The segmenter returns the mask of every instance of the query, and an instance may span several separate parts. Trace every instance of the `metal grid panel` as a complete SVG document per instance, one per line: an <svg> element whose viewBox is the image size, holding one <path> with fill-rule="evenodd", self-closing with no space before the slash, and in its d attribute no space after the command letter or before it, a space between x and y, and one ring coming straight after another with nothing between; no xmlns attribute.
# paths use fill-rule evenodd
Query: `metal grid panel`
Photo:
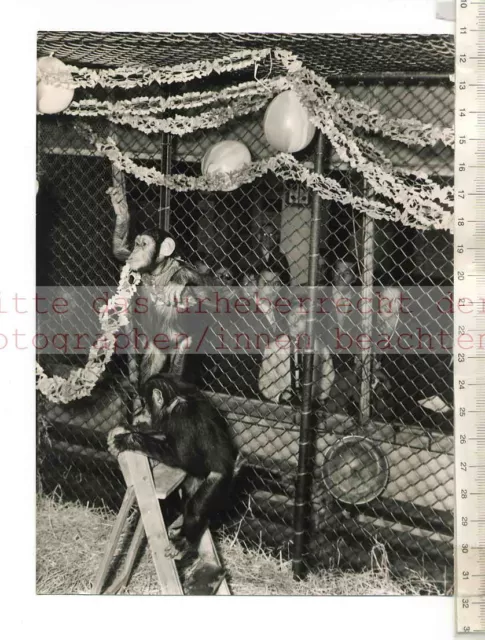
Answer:
<svg viewBox="0 0 485 640"><path fill-rule="evenodd" d="M342 567L360 568L368 563L374 541L385 542L396 571L424 567L439 580L449 579L452 568L452 422L447 416L426 414L418 405L419 398L436 392L449 398L453 388L450 358L414 356L388 358L382 365L382 381L370 390L371 422L364 432L358 422L363 377L348 358L334 358L335 379L326 402L313 408L316 443L303 562L311 569L339 562ZM225 526L235 526L248 541L261 542L277 552L293 554L295 488L302 400L294 396L276 405L257 382L263 358L245 353L223 357L205 356L196 381L203 386L227 417L246 464L238 478L233 508L222 517ZM114 220L106 192L111 180L109 162L96 156L75 129L71 118L43 118L39 122L39 169L42 185L38 203L39 284L68 285L115 284L119 267L112 260L109 249ZM229 194L171 194L170 229L184 245L187 258L195 261L204 247L216 278L228 272L237 284L252 255L256 256L258 231L268 220L276 224L281 235L281 246L290 263L293 284L305 285L308 281L311 210L311 196L269 176ZM60 484L67 496L115 503L121 486L119 472L104 450L106 431L127 419L127 362L117 357L91 399L63 407L43 406L40 411L40 476L47 491ZM452 239L442 232L417 233L390 223L376 223L372 250L375 262L374 283L424 282L423 276L441 286L451 282ZM390 465L390 481L384 494L364 507L346 507L332 499L323 483L324 453L342 434L364 433L380 446ZM412 117L449 126L453 112L452 88L448 82L360 83L339 86L339 90L378 107L384 114ZM209 146L219 139L242 139L255 159L269 154L261 129L262 113L230 123L220 131L200 133L172 140L172 173L199 174L201 159ZM364 262L366 247L362 241L366 221L334 203L325 203L321 245L329 273L336 260L352 258ZM398 167L418 168L450 180L453 156L446 150L416 150L387 140L385 150ZM137 231L160 221L164 210L165 193L129 178L128 201ZM135 152L140 161L161 167L164 139L143 136L126 127L114 129L121 147ZM328 153L325 169L357 194L363 194L363 182ZM83 358L45 358L46 370L64 372ZM348 72L360 43L372 41L360 37L348 38L350 54L346 60ZM131 33L123 50L119 34L109 34L112 44L130 57ZM85 45L75 62L85 62L91 48ZM56 37L60 34L41 34L40 48ZM314 142L301 159L313 162ZM198 38L191 41L201 58ZM69 39L72 47L84 40ZM105 132L106 122L95 125ZM112 57L111 63L126 61ZM183 55L191 57L190 46Z"/></svg>
<svg viewBox="0 0 485 640"><path fill-rule="evenodd" d="M38 32L38 55L48 55L53 52L58 57L73 64L100 66L117 66L127 64L143 64L153 67L178 64L224 56L231 52L244 49L272 47L287 48L300 57L304 63L315 71L327 76L342 75L366 75L376 73L439 73L452 74L454 69L454 37L443 35L423 36L419 35L329 34L202 33L198 34L166 33Z"/></svg>

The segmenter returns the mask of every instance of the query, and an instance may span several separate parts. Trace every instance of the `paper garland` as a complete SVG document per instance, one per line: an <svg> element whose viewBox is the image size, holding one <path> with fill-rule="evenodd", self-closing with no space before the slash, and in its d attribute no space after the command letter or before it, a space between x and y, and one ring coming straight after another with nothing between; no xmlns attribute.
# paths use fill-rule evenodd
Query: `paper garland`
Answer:
<svg viewBox="0 0 485 640"><path fill-rule="evenodd" d="M243 97L272 96L290 87L288 81L283 75L272 79L249 81L215 91L195 92L186 92L180 95L165 97L152 97L144 96L112 102L93 99L87 99L72 102L70 106L64 113L68 115L83 116L107 116L122 113L128 113L139 116L148 116L172 110L187 110L218 103L223 103Z"/></svg>
<svg viewBox="0 0 485 640"><path fill-rule="evenodd" d="M81 69L67 65L66 70L70 75L39 73L37 79L44 79L57 86L82 87L92 87L99 85L108 88L120 87L126 89L145 86L153 82L168 84L203 78L215 72L219 74L253 66L272 55L288 73L303 71L314 80L318 79L320 88L326 95L325 104L329 107L338 105L338 116L352 128L358 127L369 133L378 133L409 145L427 146L440 142L450 147L454 147L454 131L452 127L441 128L412 119L388 118L369 106L352 99L343 98L321 77L305 68L295 55L288 51L264 49L260 50L245 50L211 61L202 61L154 70L143 66L123 67L116 69ZM217 91L201 92L192 92L168 98L135 98L114 103L90 99L73 103L65 113L72 115L91 116L99 115L108 117L117 114L140 116L149 116L169 110L189 109L248 96L272 95L290 88L286 77L281 76L274 79L266 79L243 83Z"/></svg>
<svg viewBox="0 0 485 640"><path fill-rule="evenodd" d="M344 188L336 181L312 171L299 162L290 154L280 153L271 158L252 163L239 171L225 174L214 174L207 176L194 177L183 175L164 175L156 169L140 165L130 158L128 154L122 152L112 138L101 140L95 137L95 144L98 152L107 157L115 167L150 185L162 186L180 192L196 190L209 191L226 191L251 182L270 171L285 180L293 180L304 183L307 187L316 192L325 200L335 200L343 204L348 204L376 219L386 219L398 222L405 218L408 225L420 229L434 228L439 229L447 229L451 227L451 213L431 207L415 208L409 207L404 211L368 198L356 196Z"/></svg>
<svg viewBox="0 0 485 640"><path fill-rule="evenodd" d="M207 60L167 67L162 67L154 70L143 65L128 65L115 69L103 69L81 68L66 64L66 71L63 75L45 72L37 72L37 81L43 80L55 86L67 88L92 88L98 85L105 88L113 88L118 87L126 89L145 86L154 83L163 84L184 83L196 79L200 79L214 73L220 74L252 67L271 55L271 49L263 49L259 50L245 50L236 52L215 60ZM68 76L68 72L73 77Z"/></svg>
<svg viewBox="0 0 485 640"><path fill-rule="evenodd" d="M363 175L375 192L403 207L404 211L401 221L404 225L420 214L421 209L426 208L432 220L447 213L442 206L452 206L454 193L450 187L441 187L433 182L422 171L420 177L422 182L419 186L406 184L404 180L397 176L377 162L368 160L360 144L350 133L338 128L333 117L333 110L326 109L319 90L320 86L320 79L314 74L305 71L291 75L290 84L309 113L310 121L325 134L342 161L348 163L352 169Z"/></svg>
<svg viewBox="0 0 485 640"><path fill-rule="evenodd" d="M183 116L179 115L169 118L163 119L147 116L140 116L117 113L106 118L115 124L128 125L146 134L154 134L163 132L181 136L200 130L218 128L235 118L257 112L264 107L268 99L243 98L236 101L232 104L225 107L219 107L209 110L198 116Z"/></svg>
<svg viewBox="0 0 485 640"><path fill-rule="evenodd" d="M128 303L131 299L141 278L139 274L131 270L126 264L121 272L119 285L116 294L100 309L99 316L103 334L89 351L88 360L85 367L71 370L68 379L60 376L47 377L38 361L36 365L36 388L51 402L64 404L90 395L97 382L104 371L114 352L116 333L130 322L127 312Z"/></svg>
<svg viewBox="0 0 485 640"><path fill-rule="evenodd" d="M370 198L356 196L336 181L310 170L289 154L280 153L271 158L253 163L234 173L194 177L179 175L164 175L155 169L140 166L118 148L114 140L91 137L98 150L118 168L149 184L156 184L178 191L201 190L231 190L271 171L284 180L298 181L326 200L334 200L376 219L387 219L420 229L430 228L452 230L453 189L435 184L424 172L395 173L385 155L368 140L357 137L355 131L381 135L408 145L425 146L441 143L454 148L454 128L441 128L412 119L388 118L363 103L340 96L328 82L303 66L300 60L290 51L263 49L239 51L212 61L201 61L153 70L143 66L127 66L116 69L90 69L67 66L64 74L38 72L38 78L56 86L72 87L136 88L154 83L165 84L179 83L254 66L256 75L258 64L273 55L287 72L286 76L243 83L217 91L193 92L166 98L139 97L114 103L91 100L75 101L65 113L75 116L93 117L102 116L117 124L128 125L147 134L166 132L181 136L201 129L218 128L230 120L259 110L276 94L289 88L294 90L310 115L310 119L327 137L341 159L363 176L376 193L393 202L394 207ZM37 387L50 401L64 404L89 395L105 369L114 351L116 333L129 322L125 306L115 305L116 298L129 302L141 277L126 265L121 272L117 293L99 313L103 335L90 350L86 366L72 371L67 379L58 376L48 377L40 365L36 364ZM198 115L155 117L167 111L194 109L218 104ZM419 181L410 187L405 177Z"/></svg>

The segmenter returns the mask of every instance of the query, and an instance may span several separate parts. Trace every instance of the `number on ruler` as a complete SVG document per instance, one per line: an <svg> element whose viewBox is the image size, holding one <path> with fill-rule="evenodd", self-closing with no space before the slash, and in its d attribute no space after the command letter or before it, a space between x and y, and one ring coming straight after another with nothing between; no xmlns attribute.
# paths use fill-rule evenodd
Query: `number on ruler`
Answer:
<svg viewBox="0 0 485 640"><path fill-rule="evenodd" d="M456 148L456 173L455 260L454 275L455 291L453 299L457 314L467 314L466 326L457 324L457 341L454 356L456 365L460 365L455 370L455 388L457 395L455 408L457 424L454 437L455 445L455 475L457 479L456 501L458 541L456 555L458 559L455 590L457 597L457 632L470 634L475 631L485 630L483 617L475 606L474 590L477 571L472 566L475 542L470 539L470 529L475 529L476 508L476 440L478 430L473 409L480 409L468 395L474 388L474 380L459 379L460 375L469 375L459 368L471 362L475 352L470 353L469 333L477 329L474 322L469 321L477 315L477 307L485 296L481 295L479 278L485 274L485 261L475 264L476 271L471 271L472 251L467 231L471 234L477 223L485 224L484 198L480 183L485 183L485 166L480 156L483 150L480 144L484 136L479 132L482 126L483 104L485 83L477 76L485 49L485 25L483 11L485 0L457 0L459 10L456 16L456 93L459 101L455 112ZM485 375L485 370L479 375ZM466 99L469 94L470 102Z"/></svg>

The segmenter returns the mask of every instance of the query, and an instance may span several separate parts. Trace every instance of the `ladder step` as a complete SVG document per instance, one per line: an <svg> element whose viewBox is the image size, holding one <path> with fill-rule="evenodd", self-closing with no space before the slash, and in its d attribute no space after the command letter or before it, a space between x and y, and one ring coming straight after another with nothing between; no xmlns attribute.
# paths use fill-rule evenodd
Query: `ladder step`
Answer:
<svg viewBox="0 0 485 640"><path fill-rule="evenodd" d="M133 486L133 480L131 472L132 467L137 458L141 457L146 460L150 467L157 498L161 500L165 499L175 490L180 486L186 477L186 473L178 468L173 468L161 463L157 463L149 462L144 454L125 451L118 456L118 462L123 473L126 485Z"/></svg>
<svg viewBox="0 0 485 640"><path fill-rule="evenodd" d="M124 502L111 535L95 582L94 593L100 593L110 565L123 525L128 520L128 513L136 497L141 517L132 541L126 562L121 574L105 593L115 593L129 582L137 552L146 533L162 593L169 595L181 594L194 595L231 595L209 528L204 532L198 550L199 556L192 567L185 572L185 583L183 589L175 561L165 556L166 550L170 543L159 500L163 500L181 485L187 474L179 469L169 467L163 464L158 464L152 468L149 460L143 454L132 452L124 452L119 455L118 460L128 487Z"/></svg>
<svg viewBox="0 0 485 640"><path fill-rule="evenodd" d="M163 464L159 464L152 469L154 483L157 496L158 499L163 500L167 498L170 494L180 486L186 477L186 473L180 469L169 467Z"/></svg>

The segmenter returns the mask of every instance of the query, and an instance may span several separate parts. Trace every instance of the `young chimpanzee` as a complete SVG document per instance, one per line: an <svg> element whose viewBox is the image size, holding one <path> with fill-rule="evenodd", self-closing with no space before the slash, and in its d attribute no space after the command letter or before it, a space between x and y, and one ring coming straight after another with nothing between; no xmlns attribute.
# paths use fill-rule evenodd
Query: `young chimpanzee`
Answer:
<svg viewBox="0 0 485 640"><path fill-rule="evenodd" d="M227 424L213 405L196 387L183 382L169 374L162 374L151 377L143 386L142 392L151 416L151 425L137 425L136 430L126 430L119 427L111 431L108 438L109 451L115 456L124 451L138 451L159 462L184 470L188 475L184 486L187 496L183 511L183 521L172 525L170 533L172 543L165 555L178 558L197 548L201 536L207 527L210 516L224 507L232 482L237 453L230 437Z"/></svg>
<svg viewBox="0 0 485 640"><path fill-rule="evenodd" d="M147 337L140 365L139 379L142 385L150 376L162 372L169 357L169 371L177 375L183 375L184 356L191 346L191 336L186 334L181 324L182 315L177 311L177 302L185 306L188 300L192 298L190 289L203 284L203 280L197 271L181 260L175 240L167 232L157 229L146 231L136 236L132 250L128 245L128 235L130 219L126 197L121 178L114 179L114 186L109 189L116 216L115 228L113 238L113 253L117 259L130 265L133 270L141 273L141 289L137 297L141 303L131 315L132 321L136 320L140 326L142 335ZM162 349L154 342L157 336L166 337L167 342Z"/></svg>

